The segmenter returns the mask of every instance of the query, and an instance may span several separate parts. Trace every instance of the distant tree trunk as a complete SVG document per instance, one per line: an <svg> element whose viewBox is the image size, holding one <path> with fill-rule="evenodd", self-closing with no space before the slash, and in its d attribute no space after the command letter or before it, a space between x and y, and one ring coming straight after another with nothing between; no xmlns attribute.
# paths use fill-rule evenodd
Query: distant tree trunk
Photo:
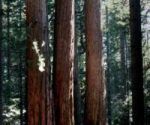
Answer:
<svg viewBox="0 0 150 125"><path fill-rule="evenodd" d="M23 69L22 62L22 53L20 48L19 57L19 68L18 66L19 70L19 77L18 75L19 79L19 83L20 95L20 100L19 104L20 108L19 106L20 110L20 125L24 125L24 117L23 112L24 106L24 102L23 97L24 99L23 94L23 87L22 74L23 76L22 71L22 67ZM20 25L19 30L19 35L21 36L22 29L21 28L21 18L22 20L21 11L21 6L22 8L21 4L21 0L19 2L20 7L19 8L19 21Z"/></svg>
<svg viewBox="0 0 150 125"><path fill-rule="evenodd" d="M131 77L131 68L130 70L131 66L130 68L131 64L130 66L131 62L131 53L130 49L131 51L130 44L127 40L126 38L125 43L126 57L125 61L126 59L126 73L127 77L126 86L126 94L128 98L130 95L131 88L130 86L131 84L130 85ZM129 125L131 124L130 116L131 112L130 104L130 100L128 100L128 103L127 101L128 104L127 105L128 109L127 107L128 111L128 116L127 116L129 121Z"/></svg>
<svg viewBox="0 0 150 125"><path fill-rule="evenodd" d="M124 102L126 99L127 97L128 99L128 92L127 88L128 90L128 84L127 82L128 78L127 73L127 69L126 58L127 60L126 55L127 55L126 52L127 54L126 41L126 33L124 29L122 28L121 27L120 34L120 46L121 62L121 74L120 72L121 76L122 83L121 84L122 88L120 88L120 90L121 100L122 98ZM127 107L124 109L123 114L121 118L121 123L119 124L124 125L129 125L129 108L127 104Z"/></svg>
<svg viewBox="0 0 150 125"><path fill-rule="evenodd" d="M23 98L24 104L23 103L24 106L24 125L28 125L28 110L27 112L28 108L28 89L27 91L28 87L28 86L27 82L28 84L27 79L28 79L27 76L27 68L28 64L27 57L27 49L26 47L24 55L25 54L24 56L23 54L24 60L23 58L24 64L23 62L24 71L23 75L27 77L24 78L23 86L24 90L23 88L24 94L24 100ZM27 44L26 42L25 44ZM26 31L27 33L27 30Z"/></svg>
<svg viewBox="0 0 150 125"><path fill-rule="evenodd" d="M126 77L127 79L126 74L127 76L126 71L126 66L125 61L126 63L125 52L125 44L126 34L122 28L121 27L120 34L120 47L121 61L121 82L123 83L120 85L124 87L120 90L121 93L119 94L121 94L123 99L125 99L126 91Z"/></svg>
<svg viewBox="0 0 150 125"><path fill-rule="evenodd" d="M56 0L56 7L55 34L55 49L54 54L55 52L54 61L54 91L55 109L55 113L56 125L74 125L74 98L73 94L74 90L73 84L74 84L74 38L74 0Z"/></svg>
<svg viewBox="0 0 150 125"><path fill-rule="evenodd" d="M107 77L106 76L107 80L106 78L107 82L106 86L107 88L107 111L108 121L108 125L111 125L112 123L111 124L112 120L111 116L112 118L111 113L111 88L110 79L111 81L110 76L110 55L111 57L110 52L110 47L109 43L110 45L109 38L110 40L109 35L109 31L107 31L106 35L106 39L107 51L107 61L106 59L107 63L107 69L106 73ZM106 6L106 26L107 30L109 27L108 13L108 9Z"/></svg>
<svg viewBox="0 0 150 125"><path fill-rule="evenodd" d="M132 102L133 120L133 125L144 125L144 101L143 84L143 67L142 50L142 44L141 27L141 11L140 0L130 0L130 26L131 44L131 73L132 91Z"/></svg>
<svg viewBox="0 0 150 125"><path fill-rule="evenodd" d="M28 102L27 106L28 116L28 125L52 125L51 120L52 122L51 117L49 112L51 112L50 105L50 95L47 90L48 87L49 89L49 84L50 78L49 80L50 75L49 56L48 32L47 13L47 7L46 0L27 0L26 3L27 8L26 12L27 18L28 33L27 46L27 62L28 60L27 67L27 82Z"/></svg>
<svg viewBox="0 0 150 125"><path fill-rule="evenodd" d="M78 76L79 72L79 65L78 60L79 62L78 49L78 42L79 42L83 39L81 38L83 34L82 28L83 30L82 24L82 20L80 20L79 15L80 13L81 15L82 11L80 12L78 11L79 7L80 6L78 2L77 1L75 8L76 8L75 13L76 18L75 21L76 26L75 31L76 31L75 34L76 32L75 37L75 54L74 69L74 104L75 112L74 110L75 114L75 125L82 125L82 114L81 114L83 109L82 108L81 92L80 89L79 74ZM79 25L79 29L78 27Z"/></svg>
<svg viewBox="0 0 150 125"><path fill-rule="evenodd" d="M10 102L11 91L10 84L10 57L11 59L10 52L10 0L7 0L7 82L8 80L7 84L7 88L8 94L6 98L8 101L8 105Z"/></svg>
<svg viewBox="0 0 150 125"><path fill-rule="evenodd" d="M87 58L86 69L87 71L86 76L87 84L85 108L85 125L105 125L106 123L105 111L104 96L104 85L102 71L103 73L102 66L102 41L100 21L100 15L101 17L100 10L100 0L89 0L85 2L86 20L86 31L87 51Z"/></svg>
<svg viewBox="0 0 150 125"><path fill-rule="evenodd" d="M0 0L0 125L4 124L3 123L3 98L2 100L3 96L2 95L3 91L3 87L2 74L2 1Z"/></svg>
<svg viewBox="0 0 150 125"><path fill-rule="evenodd" d="M74 70L74 98L75 112L75 124L77 125L81 125L82 123L82 118L81 113L82 109L81 104L81 97L80 84L78 78L78 72L79 74L78 67L78 44L77 46L78 42L76 37L75 46L75 55ZM77 35L76 36L77 38Z"/></svg>
<svg viewBox="0 0 150 125"><path fill-rule="evenodd" d="M23 114L23 88L22 75L22 60L21 53L19 53L19 62L20 60L19 65L19 82L20 96L20 102L19 106L20 110L20 125L23 125L23 119L24 121L23 117L24 119Z"/></svg>

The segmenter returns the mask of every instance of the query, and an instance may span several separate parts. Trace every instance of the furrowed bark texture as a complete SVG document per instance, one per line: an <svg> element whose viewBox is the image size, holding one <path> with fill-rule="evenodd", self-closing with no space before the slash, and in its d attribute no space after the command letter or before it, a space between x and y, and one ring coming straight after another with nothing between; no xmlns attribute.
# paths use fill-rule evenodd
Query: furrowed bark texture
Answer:
<svg viewBox="0 0 150 125"><path fill-rule="evenodd" d="M74 19L74 0L56 0L56 8L55 37L55 47L54 66L54 91L55 109L55 113L56 125L74 125L74 99L73 93L74 89L73 87L74 77Z"/></svg>
<svg viewBox="0 0 150 125"><path fill-rule="evenodd" d="M50 56L49 58L48 35L47 12L46 1L46 0L26 0L27 11L26 9L26 11L28 31L27 48L27 76L27 102L28 100L27 109L27 115L28 125L51 125L52 123L51 113L50 94L50 88L48 91L49 85L50 71L49 60ZM45 60L42 61L45 63L44 71L43 72L39 70L39 58L41 54ZM39 49L38 53L34 46L33 47L33 42L37 41L37 48L39 48Z"/></svg>
<svg viewBox="0 0 150 125"><path fill-rule="evenodd" d="M102 72L102 38L101 34L100 15L101 15L100 10L100 0L88 0L85 2L86 20L86 31L87 51L87 58L86 69L87 71L86 76L87 84L85 108L85 125L105 125L105 117L104 94L104 85Z"/></svg>

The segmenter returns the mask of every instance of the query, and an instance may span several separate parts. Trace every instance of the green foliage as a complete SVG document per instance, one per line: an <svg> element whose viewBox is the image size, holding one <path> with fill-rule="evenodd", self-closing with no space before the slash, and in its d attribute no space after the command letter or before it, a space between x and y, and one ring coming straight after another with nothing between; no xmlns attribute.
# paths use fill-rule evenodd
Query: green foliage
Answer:
<svg viewBox="0 0 150 125"><path fill-rule="evenodd" d="M26 82L19 79L21 79L25 80L25 61L22 62L23 61L19 58L24 58L23 60L25 59L25 49L26 42L25 44L26 36L25 17L24 9L25 5L25 1L21 1L13 0L9 1L9 7L8 4L8 0L3 0L2 3L3 14L2 17L2 35L3 37L1 43L2 41L2 50L3 56L2 54L3 66L2 64L3 72L3 81L2 79L3 85L3 117L4 119L3 124L6 125L15 125L19 124L20 110L20 93L23 93L23 97L25 97L24 91L25 87L26 86L22 86L24 87L22 91L20 91L20 84L22 84ZM20 61L21 61L22 65L22 69L20 69L19 64L20 66ZM20 74L22 74L22 78L20 78Z"/></svg>

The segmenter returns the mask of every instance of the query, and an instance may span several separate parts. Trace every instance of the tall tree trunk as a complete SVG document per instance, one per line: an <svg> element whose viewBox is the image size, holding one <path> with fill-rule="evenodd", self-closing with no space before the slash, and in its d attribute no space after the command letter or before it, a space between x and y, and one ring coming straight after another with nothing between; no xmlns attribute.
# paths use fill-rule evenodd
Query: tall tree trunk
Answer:
<svg viewBox="0 0 150 125"><path fill-rule="evenodd" d="M23 125L23 119L24 121L23 117L24 119L23 114L23 88L22 75L22 61L21 52L19 52L19 82L20 96L20 101L19 105L20 111L20 125Z"/></svg>
<svg viewBox="0 0 150 125"><path fill-rule="evenodd" d="M55 47L54 66L54 91L55 109L55 113L56 125L74 125L74 98L73 94L74 90L73 84L74 84L74 38L74 0L56 0L56 11L55 30Z"/></svg>
<svg viewBox="0 0 150 125"><path fill-rule="evenodd" d="M22 53L20 48L19 57L19 68L18 66L19 70L19 77L18 75L19 79L19 83L20 95L20 100L19 104L20 108L20 125L21 125L25 124L23 123L24 121L23 109L24 107L23 108L24 103L23 96L23 87L22 74L23 76L22 71L22 67L23 69L22 64ZM19 30L19 35L21 36L22 29L21 26L22 17L21 12L21 6L22 8L21 4L21 0L19 2L19 21L20 25Z"/></svg>
<svg viewBox="0 0 150 125"><path fill-rule="evenodd" d="M78 72L79 74L78 67L78 48L77 44L78 44L77 38L76 38L75 45L75 55L74 70L74 99L75 113L75 124L77 125L81 125L82 123L82 117L81 113L82 109L81 104L81 97L80 84L78 78ZM77 35L75 36L77 37Z"/></svg>
<svg viewBox="0 0 150 125"><path fill-rule="evenodd" d="M131 44L131 73L132 91L132 102L133 120L133 125L144 125L144 102L143 85L143 67L142 50L142 45L141 28L141 11L140 0L130 0L130 26Z"/></svg>
<svg viewBox="0 0 150 125"><path fill-rule="evenodd" d="M122 79L121 83L122 82L121 84L122 88L120 90L121 100L122 98L124 102L126 99L127 97L128 99L128 84L127 82L128 78L127 74L128 76L127 71L127 66L126 62L127 62L126 54L127 56L126 52L127 54L126 41L126 33L124 29L122 28L121 27L120 36L120 46L121 62L121 81ZM129 125L129 109L128 104L127 102L127 107L124 109L123 114L121 118L121 124L124 125Z"/></svg>
<svg viewBox="0 0 150 125"><path fill-rule="evenodd" d="M109 31L107 31L106 35L106 39L107 53L107 61L106 59L107 63L107 69L106 73L107 77L106 75L107 79L106 78L107 82L107 86L106 84L107 90L107 111L108 121L108 125L111 125L112 124L112 120L111 116L112 118L111 113L111 86L110 79L111 81L110 76L110 55L111 57L110 52L110 45L109 38L110 40L109 35ZM106 27L108 30L109 26L108 13L108 9L106 6Z"/></svg>
<svg viewBox="0 0 150 125"><path fill-rule="evenodd" d="M2 11L3 13L2 8L2 1L0 0L0 125L4 124L3 123L3 100L2 97L3 99L2 92L3 94L2 90L3 92L3 87L2 74Z"/></svg>
<svg viewBox="0 0 150 125"><path fill-rule="evenodd" d="M101 34L100 17L100 0L87 0L89 1L85 1L86 21L86 31L87 51L87 59L86 68L87 72L86 74L87 86L86 95L85 114L85 125L105 125L106 123L105 113L104 94L104 85L102 72L102 38Z"/></svg>
<svg viewBox="0 0 150 125"><path fill-rule="evenodd" d="M50 120L50 113L47 113L51 110L47 108L51 104L46 104L49 102L50 96L48 96L47 91L46 91L49 85L50 70L49 61L49 54L48 33L47 12L47 1L45 0L27 0L26 3L27 8L26 12L27 18L28 32L27 53L27 59L28 63L27 64L27 78L28 102L27 110L28 112L28 125L50 125L52 124Z"/></svg>
<svg viewBox="0 0 150 125"><path fill-rule="evenodd" d="M82 11L80 12L78 11L79 7L80 6L78 2L77 1L75 8L76 8L75 13L76 18L75 21L76 26L75 31L76 31L75 38L75 53L74 68L74 104L75 112L74 110L75 114L75 125L82 125L82 113L81 115L82 110L82 106L81 102L82 102L81 98L80 83L78 77L79 77L78 73L79 75L79 65L78 60L79 62L78 49L78 43L80 39L81 42L82 38L81 38L83 33L82 28L83 28L81 24L82 24L82 21L80 20L78 23L78 19L81 19L78 17L82 12ZM78 27L79 25L79 29Z"/></svg>
<svg viewBox="0 0 150 125"><path fill-rule="evenodd" d="M125 55L125 44L126 34L121 27L120 34L120 47L121 61L121 86L122 86L124 87L120 90L121 94L120 92L121 96L122 97L120 98L125 99L126 91L126 78L127 80L126 74L127 76L126 71L126 67L125 60L126 62L125 58L126 60Z"/></svg>
<svg viewBox="0 0 150 125"><path fill-rule="evenodd" d="M126 86L126 94L128 98L130 95L131 86L130 88L131 83L130 85L131 77L131 69L130 68L132 67L129 67L131 62L131 57L130 53L131 55L130 51L131 53L130 49L131 51L130 46L130 42L129 44L126 38L125 42L125 46L126 56L125 62L126 60L125 64L126 62L126 76L127 74L126 79L127 77ZM129 122L128 120L129 125L131 124L130 115L131 113L130 102L128 99L127 105L128 109L127 107L128 111L127 110L128 113L128 117L127 115Z"/></svg>
<svg viewBox="0 0 150 125"><path fill-rule="evenodd" d="M10 57L11 59L10 50L10 0L7 0L7 82L8 80L7 84L7 88L8 94L6 98L7 101L8 99L8 106L10 103L11 92L10 83L11 82L10 75Z"/></svg>

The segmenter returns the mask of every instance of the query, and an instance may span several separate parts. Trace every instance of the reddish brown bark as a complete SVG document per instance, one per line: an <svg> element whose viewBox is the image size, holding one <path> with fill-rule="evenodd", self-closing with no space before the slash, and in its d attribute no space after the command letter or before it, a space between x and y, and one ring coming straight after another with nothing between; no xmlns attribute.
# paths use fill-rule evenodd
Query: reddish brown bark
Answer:
<svg viewBox="0 0 150 125"><path fill-rule="evenodd" d="M50 73L49 75L50 66L49 68L48 43L48 32L47 34L48 28L47 19L46 0L27 0L26 3L27 8L26 12L28 29L27 49L27 61L28 59L27 66L27 90L28 94L27 95L28 97L27 102L28 100L27 109L28 125L51 125L51 111L50 106L49 81ZM40 50L39 53L42 54L45 59L44 63L46 64L45 67L45 71L41 72L39 71L38 60L39 56L33 47L33 41L37 40L37 46ZM46 44L42 46L43 40Z"/></svg>
<svg viewBox="0 0 150 125"><path fill-rule="evenodd" d="M55 109L55 113L56 125L74 125L74 113L73 106L74 108L73 97L73 82L74 58L74 0L56 0L56 16L55 38L55 42L54 71L54 91Z"/></svg>
<svg viewBox="0 0 150 125"><path fill-rule="evenodd" d="M85 2L86 20L86 31L87 51L87 59L86 68L87 72L86 75L87 83L85 111L85 125L104 125L106 124L105 117L104 90L104 85L102 71L102 41L100 21L100 0L88 0Z"/></svg>

